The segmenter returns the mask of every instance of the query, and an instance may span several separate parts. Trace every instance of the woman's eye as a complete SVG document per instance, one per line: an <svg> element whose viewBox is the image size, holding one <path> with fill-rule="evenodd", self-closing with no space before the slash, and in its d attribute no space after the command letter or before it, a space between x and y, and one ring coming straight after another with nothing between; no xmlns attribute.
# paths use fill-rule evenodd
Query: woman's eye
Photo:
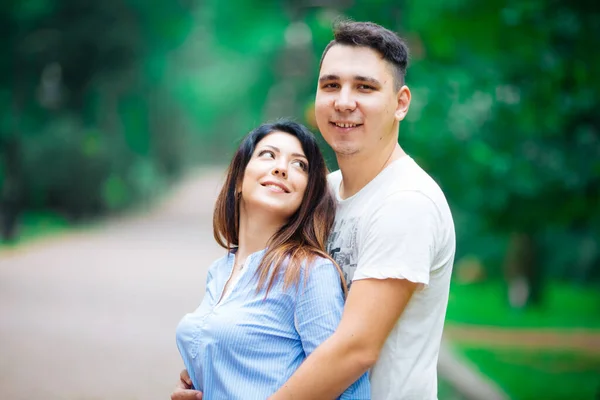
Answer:
<svg viewBox="0 0 600 400"><path fill-rule="evenodd" d="M306 163L304 161L298 160L292 161L294 162L292 163L296 165L304 171L307 171L308 167Z"/></svg>
<svg viewBox="0 0 600 400"><path fill-rule="evenodd" d="M274 158L274 153L272 151L268 150L262 150L258 155L259 157L263 157L265 156L269 158Z"/></svg>

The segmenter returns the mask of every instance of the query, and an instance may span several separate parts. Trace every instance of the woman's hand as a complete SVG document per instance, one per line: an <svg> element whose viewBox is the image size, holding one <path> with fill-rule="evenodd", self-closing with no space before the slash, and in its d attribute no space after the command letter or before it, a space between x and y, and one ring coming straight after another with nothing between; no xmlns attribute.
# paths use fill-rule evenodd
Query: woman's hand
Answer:
<svg viewBox="0 0 600 400"><path fill-rule="evenodd" d="M203 400L202 392L192 389L193 386L187 370L183 369L180 374L180 378L171 396L171 400Z"/></svg>

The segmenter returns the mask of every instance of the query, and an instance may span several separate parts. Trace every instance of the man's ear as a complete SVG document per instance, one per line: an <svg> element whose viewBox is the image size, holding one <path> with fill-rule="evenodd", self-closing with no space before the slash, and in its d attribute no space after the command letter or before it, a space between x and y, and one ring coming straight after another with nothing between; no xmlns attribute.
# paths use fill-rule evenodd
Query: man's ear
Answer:
<svg viewBox="0 0 600 400"><path fill-rule="evenodd" d="M405 118L408 112L411 100L411 93L409 88L405 84L397 91L397 105L395 115L396 120L401 121Z"/></svg>

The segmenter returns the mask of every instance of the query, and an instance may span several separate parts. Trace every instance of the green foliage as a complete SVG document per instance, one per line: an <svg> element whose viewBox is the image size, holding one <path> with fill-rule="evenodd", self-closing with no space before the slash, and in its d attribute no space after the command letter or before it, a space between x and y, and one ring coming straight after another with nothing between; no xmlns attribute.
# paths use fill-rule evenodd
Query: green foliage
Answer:
<svg viewBox="0 0 600 400"><path fill-rule="evenodd" d="M309 124L321 52L331 38L331 24L340 17L374 21L402 33L413 53L407 79L413 95L411 109L400 130L400 143L434 176L447 194L456 218L459 245L456 259L474 254L482 260L490 276L499 277L507 235L517 232L531 234L542 251L538 263L554 277L594 278L600 261L600 181L600 123L598 109L600 56L594 49L594 39L600 36L598 14L588 2L494 0L490 2L429 0L330 2L319 8L308 3L273 0L259 3L251 0L147 3L136 0L84 4L75 0L3 2L0 20L6 32L0 40L6 55L0 63L0 154L0 180L5 198L18 199L26 208L55 209L77 217L122 209L154 196L193 163L227 163L235 145L244 134L264 120L291 115ZM334 153L321 141L331 169L336 168Z"/></svg>
<svg viewBox="0 0 600 400"><path fill-rule="evenodd" d="M428 167L441 182L455 206L485 221L484 229L500 232L529 232L540 242L558 227L561 231L585 233L583 237L598 237L599 200L600 120L596 112L600 80L589 72L600 66L599 54L590 50L591 42L585 39L600 36L597 13L591 13L584 2L549 4L541 1L521 2L496 1L484 3L463 2L432 11L421 3L411 6L413 18L406 18L405 30L420 33L419 44L422 48L414 59L410 81L416 92L417 113L409 117L407 144L424 159ZM576 264L581 261L574 251L567 263ZM552 255L539 264L553 265ZM560 241L558 234L551 241L555 248Z"/></svg>
<svg viewBox="0 0 600 400"><path fill-rule="evenodd" d="M19 231L19 239L18 243L21 243L37 239L43 236L60 234L61 233L66 232L69 227L69 223L62 216L49 212L27 212L22 215ZM11 243L0 240L0 251L9 248L18 242Z"/></svg>
<svg viewBox="0 0 600 400"><path fill-rule="evenodd" d="M176 177L191 160L223 161L217 150L231 146L217 134L226 119L235 123L225 128L240 135L256 122L247 109L260 110L262 93L256 91L250 82L266 87L271 83L261 72L279 37L272 32L285 27L285 20L273 19L273 24L241 23L248 20L235 8L220 8L216 2L192 9L180 3L164 2L148 7L146 3L111 1L87 6L71 0L55 3L41 1L4 4L3 22L10 34L2 39L9 56L0 60L4 90L0 91L0 107L7 111L0 118L0 180L4 183L0 203L20 202L19 208L54 209L76 218L124 208L139 200L155 195L167 181ZM232 97L253 107L236 109L232 120ZM236 22L237 29L220 30L220 24ZM240 51L255 42L261 44L260 55L252 45L249 51ZM243 36L246 44L236 39ZM230 40L221 42L230 33Z"/></svg>
<svg viewBox="0 0 600 400"><path fill-rule="evenodd" d="M505 1L477 2L462 0L448 2L407 0L390 7L391 2L382 2L383 13L374 13L366 2L358 2L345 10L346 15L356 20L371 20L396 30L407 39L412 55L407 81L413 95L410 112L400 128L400 143L438 180L448 197L457 220L458 245L457 260L470 253L485 257L493 249L493 260L485 265L493 269L502 266L503 249L496 251L494 245L484 248L478 245L515 232L523 232L533 236L536 243L542 250L536 264L562 278L569 266L576 266L578 279L594 277L594 268L600 267L600 206L600 115L596 111L600 103L600 78L592 72L600 68L600 55L592 49L600 34L600 19L590 2ZM561 245L566 237L578 239L568 247ZM324 48L327 37L316 48ZM489 275L500 275L492 270Z"/></svg>

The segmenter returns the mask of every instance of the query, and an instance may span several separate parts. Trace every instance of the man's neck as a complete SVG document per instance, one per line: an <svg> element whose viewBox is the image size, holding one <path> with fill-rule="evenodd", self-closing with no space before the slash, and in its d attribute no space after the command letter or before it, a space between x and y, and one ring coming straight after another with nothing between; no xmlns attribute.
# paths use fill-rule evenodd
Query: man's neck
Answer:
<svg viewBox="0 0 600 400"><path fill-rule="evenodd" d="M235 256L241 261L245 260L250 254L266 248L268 242L275 233L280 229L282 225L281 221L274 221L268 213L254 212L246 212L241 210L238 240L239 245Z"/></svg>
<svg viewBox="0 0 600 400"><path fill-rule="evenodd" d="M389 146L378 150L376 153L372 152L368 154L358 154L350 156L337 156L337 160L342 174L342 183L338 193L342 199L348 198L359 192L363 188L391 163L407 154L402 149L395 141Z"/></svg>

